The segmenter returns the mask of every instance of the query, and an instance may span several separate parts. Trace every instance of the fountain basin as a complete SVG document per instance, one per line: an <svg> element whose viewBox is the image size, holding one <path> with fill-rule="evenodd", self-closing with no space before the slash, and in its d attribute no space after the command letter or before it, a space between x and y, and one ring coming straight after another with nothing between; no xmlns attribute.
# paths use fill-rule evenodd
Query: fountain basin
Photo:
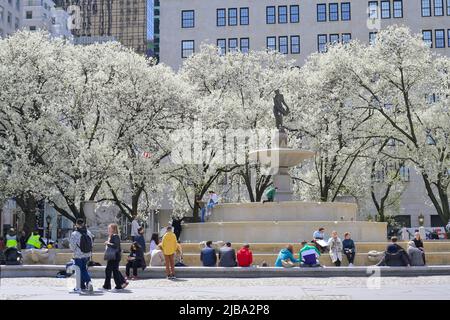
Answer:
<svg viewBox="0 0 450 320"><path fill-rule="evenodd" d="M262 203L258 202L242 203L221 203L214 207L213 213L208 221L213 222L252 221L328 221L332 220L343 221L355 221L357 213L357 205L353 203L333 202L314 202L292 201L284 201L282 202L270 202Z"/></svg>

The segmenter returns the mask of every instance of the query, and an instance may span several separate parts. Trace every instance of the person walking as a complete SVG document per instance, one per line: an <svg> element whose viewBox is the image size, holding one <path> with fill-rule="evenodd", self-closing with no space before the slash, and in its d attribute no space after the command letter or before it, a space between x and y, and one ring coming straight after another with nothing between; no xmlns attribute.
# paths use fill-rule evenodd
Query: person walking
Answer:
<svg viewBox="0 0 450 320"><path fill-rule="evenodd" d="M93 235L86 227L83 219L80 218L76 220L75 229L72 233L69 238L69 247L73 252L73 256L74 264L79 267L80 273L80 288L75 288L74 291L83 290L88 290L89 292L93 292L93 287L91 279L87 267L92 255L93 243Z"/></svg>
<svg viewBox="0 0 450 320"><path fill-rule="evenodd" d="M235 267L237 266L235 250L231 247L231 243L227 242L226 244L219 249L219 264L217 264L221 267Z"/></svg>
<svg viewBox="0 0 450 320"><path fill-rule="evenodd" d="M139 224L137 216L133 216L133 219L131 225L131 238L132 242L136 241L136 239L135 238L139 236L139 232L140 224Z"/></svg>
<svg viewBox="0 0 450 320"><path fill-rule="evenodd" d="M244 244L242 248L239 250L238 251L236 256L237 258L237 262L239 267L248 267L252 265L253 261L253 257L252 252L250 249L250 245L248 244Z"/></svg>
<svg viewBox="0 0 450 320"><path fill-rule="evenodd" d="M113 224L108 225L108 239L105 243L106 245L105 260L107 261L107 265L105 271L105 281L103 287L106 291L111 289L111 275L113 276L115 284L115 290L125 289L129 283L125 279L119 270L119 266L121 259L121 245L120 240L119 229L117 224L113 223Z"/></svg>
<svg viewBox="0 0 450 320"><path fill-rule="evenodd" d="M136 240L131 246L130 249L130 253L127 259L126 270L126 279L127 281L130 276L130 270L132 267L133 271L133 276L130 280L137 280L137 269L140 268L144 269L146 265L145 263L143 250L142 249L140 245Z"/></svg>
<svg viewBox="0 0 450 320"><path fill-rule="evenodd" d="M172 226L168 226L164 235L161 243L165 261L167 279L172 280L176 279L175 272L175 267L174 256L177 249L177 240L175 235L172 230Z"/></svg>
<svg viewBox="0 0 450 320"><path fill-rule="evenodd" d="M204 267L215 267L217 262L217 257L216 252L214 248L212 248L212 241L207 241L205 246L201 251L200 255L200 259Z"/></svg>
<svg viewBox="0 0 450 320"><path fill-rule="evenodd" d="M344 235L344 240L342 241L343 249L344 252L347 258L349 263L349 267L351 267L353 266L356 253L356 248L354 242L351 238L351 234L348 232L347 231Z"/></svg>
<svg viewBox="0 0 450 320"><path fill-rule="evenodd" d="M329 252L332 262L338 267L340 266L342 261L342 257L343 245L341 240L338 236L338 235L337 231L333 231L331 237L328 241Z"/></svg>
<svg viewBox="0 0 450 320"><path fill-rule="evenodd" d="M277 191L279 189L276 187L272 186L270 186L268 190L267 190L265 194L267 199L262 201L264 202L262 203L269 202L273 202Z"/></svg>

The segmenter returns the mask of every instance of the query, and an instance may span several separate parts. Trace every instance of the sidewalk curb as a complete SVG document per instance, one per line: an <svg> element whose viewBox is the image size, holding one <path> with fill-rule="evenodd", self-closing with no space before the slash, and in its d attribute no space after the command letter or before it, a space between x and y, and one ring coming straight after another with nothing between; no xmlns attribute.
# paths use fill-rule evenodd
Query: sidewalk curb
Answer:
<svg viewBox="0 0 450 320"><path fill-rule="evenodd" d="M410 267L353 267L295 268L286 269L282 268L267 267L263 268L259 267L242 268L238 267L233 268L215 267L175 267L177 277L184 278L252 278L295 277L316 277L320 278L329 277L368 277L372 276L393 277L439 276L446 275L450 275L450 266L440 266ZM0 278L48 277L53 278L60 271L65 270L65 265L30 265L8 266L2 265L0 268ZM139 270L139 278L143 279L160 278L165 278L165 267L147 267L144 271ZM90 267L89 272L93 278L104 278L105 270L105 266L99 267ZM124 273L126 267L120 267L120 270Z"/></svg>

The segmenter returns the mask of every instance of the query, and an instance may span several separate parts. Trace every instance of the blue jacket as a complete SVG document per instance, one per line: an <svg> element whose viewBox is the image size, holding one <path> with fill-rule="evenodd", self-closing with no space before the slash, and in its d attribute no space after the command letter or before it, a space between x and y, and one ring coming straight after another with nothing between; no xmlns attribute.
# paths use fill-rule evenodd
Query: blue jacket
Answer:
<svg viewBox="0 0 450 320"><path fill-rule="evenodd" d="M146 251L145 238L141 235L137 236L135 236L135 240L134 241L138 243L141 247L141 248L144 252Z"/></svg>
<svg viewBox="0 0 450 320"><path fill-rule="evenodd" d="M299 263L299 259L295 259L294 255L287 249L282 249L279 253L279 254L275 263L275 267L282 267L282 260L290 260L294 263Z"/></svg>
<svg viewBox="0 0 450 320"><path fill-rule="evenodd" d="M216 266L217 259L217 255L216 254L215 249L214 249L210 247L206 247L201 250L200 260L202 261L204 267L205 266L211 267Z"/></svg>
<svg viewBox="0 0 450 320"><path fill-rule="evenodd" d="M345 239L342 241L343 247L344 252L351 248L352 252L356 252L356 248L353 240L351 239Z"/></svg>

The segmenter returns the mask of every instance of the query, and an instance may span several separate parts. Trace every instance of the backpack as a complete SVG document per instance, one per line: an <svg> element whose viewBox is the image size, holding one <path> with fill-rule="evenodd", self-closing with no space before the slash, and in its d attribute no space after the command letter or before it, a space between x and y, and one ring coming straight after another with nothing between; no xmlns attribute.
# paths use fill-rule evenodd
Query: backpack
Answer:
<svg viewBox="0 0 450 320"><path fill-rule="evenodd" d="M5 251L4 256L5 254L5 264L8 265L18 265L22 264L22 257L20 252L15 248L9 248Z"/></svg>
<svg viewBox="0 0 450 320"><path fill-rule="evenodd" d="M92 245L92 240L90 236L88 235L86 231L83 232L79 231L81 235L79 247L82 253L91 253L92 251L93 246Z"/></svg>

